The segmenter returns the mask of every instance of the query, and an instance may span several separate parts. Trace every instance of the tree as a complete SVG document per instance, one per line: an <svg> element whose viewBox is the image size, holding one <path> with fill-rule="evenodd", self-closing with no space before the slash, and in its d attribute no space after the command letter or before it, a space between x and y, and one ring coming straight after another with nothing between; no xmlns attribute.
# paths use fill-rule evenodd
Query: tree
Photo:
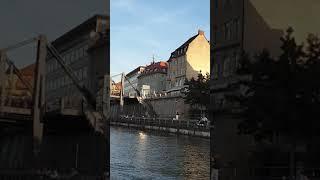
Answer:
<svg viewBox="0 0 320 180"><path fill-rule="evenodd" d="M203 111L207 111L210 104L210 87L209 89L210 76L211 75L207 74L205 76L200 73L199 72L197 79L196 79L192 77L190 80L186 79L185 83L186 87L185 91L182 91L183 96L185 103L190 105L191 106L191 110L192 112Z"/></svg>
<svg viewBox="0 0 320 180"><path fill-rule="evenodd" d="M320 40L316 35L310 34L307 39L307 46L297 44L292 34L294 29L289 28L284 37L281 38L282 44L282 54L277 58L272 58L266 49L255 56L253 61L244 53L241 62L241 67L237 74L251 74L251 80L239 81L237 85L247 86L246 90L236 95L228 96L229 100L238 102L243 110L234 115L242 119L238 126L239 133L252 135L258 142L265 142L271 140L275 134L287 137L291 145L291 159L290 157L291 176L293 174L295 159L296 143L302 141L311 144L310 140L314 135L319 134L317 130L320 126L316 117L319 116L320 102L320 82L316 77L320 77Z"/></svg>

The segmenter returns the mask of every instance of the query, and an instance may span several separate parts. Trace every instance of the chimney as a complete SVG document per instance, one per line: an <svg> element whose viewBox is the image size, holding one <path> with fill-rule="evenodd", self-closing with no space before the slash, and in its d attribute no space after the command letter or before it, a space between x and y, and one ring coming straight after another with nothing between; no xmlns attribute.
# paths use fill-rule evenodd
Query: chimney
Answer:
<svg viewBox="0 0 320 180"><path fill-rule="evenodd" d="M204 31L203 31L199 29L198 31L198 35L204 35Z"/></svg>

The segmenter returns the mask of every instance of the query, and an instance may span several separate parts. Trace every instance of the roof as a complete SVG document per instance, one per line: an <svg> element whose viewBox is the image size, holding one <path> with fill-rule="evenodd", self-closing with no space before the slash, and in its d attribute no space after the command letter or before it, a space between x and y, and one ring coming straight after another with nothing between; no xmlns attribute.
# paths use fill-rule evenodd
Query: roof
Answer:
<svg viewBox="0 0 320 180"><path fill-rule="evenodd" d="M35 69L35 63L28 65L20 69L21 74L24 76L33 76L35 72L34 73Z"/></svg>
<svg viewBox="0 0 320 180"><path fill-rule="evenodd" d="M200 35L204 35L204 31L200 30L198 30L198 34L195 35L190 38L174 51L172 52L170 57L168 61L167 62L173 61L172 60L172 59L177 57L185 55L186 52L188 47L189 47L189 45L196 37Z"/></svg>
<svg viewBox="0 0 320 180"><path fill-rule="evenodd" d="M110 19L109 16L105 15L97 14L95 15L79 25L75 27L52 42L52 43L54 46L58 46L64 43L73 39L74 39L74 37L81 35L84 33L86 33L91 30L96 28L96 23L99 18L108 20Z"/></svg>
<svg viewBox="0 0 320 180"><path fill-rule="evenodd" d="M116 89L121 90L122 88L121 82L117 82L119 83L115 83L114 85Z"/></svg>
<svg viewBox="0 0 320 180"><path fill-rule="evenodd" d="M28 65L20 69L20 72L23 77L23 79L29 82L29 84L32 84L34 77L35 71L35 67L36 67L35 63ZM22 83L20 79L19 78L16 82L16 89L19 90L23 90L28 88Z"/></svg>
<svg viewBox="0 0 320 180"><path fill-rule="evenodd" d="M90 52L95 49L102 47L104 47L108 46L110 42L109 39L110 41L109 35L110 37L109 32L103 34L101 33L99 33L100 36L98 40L89 45L88 52Z"/></svg>
<svg viewBox="0 0 320 180"><path fill-rule="evenodd" d="M125 75L128 77L129 77L139 71L140 71L141 68L146 68L143 66L138 66L138 67Z"/></svg>
<svg viewBox="0 0 320 180"><path fill-rule="evenodd" d="M184 43L173 52L172 52L169 60L170 62L171 58L179 57L180 56L185 55L187 49L189 45L198 35L198 34L190 38ZM183 53L179 54L179 52L181 49Z"/></svg>
<svg viewBox="0 0 320 180"><path fill-rule="evenodd" d="M145 67L144 71L142 72L140 76L142 76L155 73L167 73L168 63L163 61L161 61L154 63L154 62L149 65Z"/></svg>

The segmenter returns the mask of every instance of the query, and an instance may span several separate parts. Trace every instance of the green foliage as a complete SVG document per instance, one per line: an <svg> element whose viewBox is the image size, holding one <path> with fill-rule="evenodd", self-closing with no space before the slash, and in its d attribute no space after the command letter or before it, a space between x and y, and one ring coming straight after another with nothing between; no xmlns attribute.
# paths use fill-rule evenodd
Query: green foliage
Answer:
<svg viewBox="0 0 320 180"><path fill-rule="evenodd" d="M189 81L187 78L184 85L188 85L187 86L186 90L181 93L185 96L184 97L185 103L190 104L193 110L198 109L208 109L208 108L210 104L210 85L209 87L210 78L209 74L206 74L205 76L200 73L199 72L197 79L196 79L192 77Z"/></svg>
<svg viewBox="0 0 320 180"><path fill-rule="evenodd" d="M241 134L251 134L258 140L267 139L271 138L273 133L275 132L292 137L296 140L298 139L307 140L312 136L318 133L318 128L320 128L320 124L316 118L319 117L320 101L320 81L316 78L320 76L320 40L316 35L310 34L307 39L307 45L302 44L298 46L292 34L294 29L289 28L285 36L281 38L282 44L282 53L277 59L271 57L268 50L264 50L251 60L245 52L242 57L241 64L238 74L248 74L252 77L250 81L241 81L238 85L248 87L244 91L232 97L229 97L230 100L238 102L243 109L240 113L235 113L236 116L243 119L238 127Z"/></svg>

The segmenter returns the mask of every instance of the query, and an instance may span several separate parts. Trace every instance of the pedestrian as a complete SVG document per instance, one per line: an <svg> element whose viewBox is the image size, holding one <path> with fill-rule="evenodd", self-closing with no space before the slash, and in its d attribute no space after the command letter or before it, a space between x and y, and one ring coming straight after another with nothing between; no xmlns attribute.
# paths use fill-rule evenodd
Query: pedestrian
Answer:
<svg viewBox="0 0 320 180"><path fill-rule="evenodd" d="M176 112L176 119L177 121L179 117L179 113L177 112Z"/></svg>
<svg viewBox="0 0 320 180"><path fill-rule="evenodd" d="M298 170L298 173L297 180L309 180L309 179L305 174L303 170Z"/></svg>

